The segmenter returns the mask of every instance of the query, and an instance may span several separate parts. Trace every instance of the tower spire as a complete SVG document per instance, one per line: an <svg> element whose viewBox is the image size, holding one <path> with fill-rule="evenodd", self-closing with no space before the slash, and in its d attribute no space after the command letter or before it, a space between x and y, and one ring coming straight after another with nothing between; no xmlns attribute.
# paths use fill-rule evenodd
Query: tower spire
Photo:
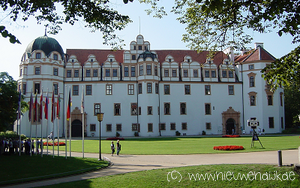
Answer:
<svg viewBox="0 0 300 188"><path fill-rule="evenodd" d="M45 25L45 35L43 36L47 36L47 26L49 25Z"/></svg>

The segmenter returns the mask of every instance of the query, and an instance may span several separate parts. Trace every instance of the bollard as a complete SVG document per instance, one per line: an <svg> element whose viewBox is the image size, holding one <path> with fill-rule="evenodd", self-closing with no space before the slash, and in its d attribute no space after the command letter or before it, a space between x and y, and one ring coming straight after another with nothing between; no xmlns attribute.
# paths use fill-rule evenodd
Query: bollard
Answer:
<svg viewBox="0 0 300 188"><path fill-rule="evenodd" d="M278 150L278 166L281 167L282 165L282 154L281 150Z"/></svg>

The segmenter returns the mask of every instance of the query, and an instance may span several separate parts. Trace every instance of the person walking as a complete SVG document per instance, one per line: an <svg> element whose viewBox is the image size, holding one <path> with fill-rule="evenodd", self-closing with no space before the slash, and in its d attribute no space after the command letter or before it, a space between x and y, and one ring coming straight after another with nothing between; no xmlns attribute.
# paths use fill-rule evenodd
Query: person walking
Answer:
<svg viewBox="0 0 300 188"><path fill-rule="evenodd" d="M118 156L121 150L121 143L120 145L119 140L117 140L117 154Z"/></svg>
<svg viewBox="0 0 300 188"><path fill-rule="evenodd" d="M115 151L115 149L113 141L111 143L111 151L112 151L111 155L112 157Z"/></svg>

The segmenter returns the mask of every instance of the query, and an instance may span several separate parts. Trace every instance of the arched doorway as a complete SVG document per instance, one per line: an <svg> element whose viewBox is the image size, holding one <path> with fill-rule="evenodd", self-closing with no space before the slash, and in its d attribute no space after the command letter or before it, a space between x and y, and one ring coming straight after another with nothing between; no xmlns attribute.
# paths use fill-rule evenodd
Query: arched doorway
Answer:
<svg viewBox="0 0 300 188"><path fill-rule="evenodd" d="M82 122L79 120L77 119L72 122L71 136L74 137L81 137L82 135Z"/></svg>
<svg viewBox="0 0 300 188"><path fill-rule="evenodd" d="M230 135L235 133L236 132L235 129L235 123L234 119L230 118L226 121L226 134L229 134Z"/></svg>

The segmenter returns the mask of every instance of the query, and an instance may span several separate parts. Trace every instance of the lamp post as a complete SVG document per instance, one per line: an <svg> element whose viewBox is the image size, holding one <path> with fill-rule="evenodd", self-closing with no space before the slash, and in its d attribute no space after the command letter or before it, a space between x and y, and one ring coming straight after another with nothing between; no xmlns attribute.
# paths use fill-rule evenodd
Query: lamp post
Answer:
<svg viewBox="0 0 300 188"><path fill-rule="evenodd" d="M97 113L97 118L99 122L99 159L97 160L102 160L101 155L101 121L102 123L104 113Z"/></svg>

